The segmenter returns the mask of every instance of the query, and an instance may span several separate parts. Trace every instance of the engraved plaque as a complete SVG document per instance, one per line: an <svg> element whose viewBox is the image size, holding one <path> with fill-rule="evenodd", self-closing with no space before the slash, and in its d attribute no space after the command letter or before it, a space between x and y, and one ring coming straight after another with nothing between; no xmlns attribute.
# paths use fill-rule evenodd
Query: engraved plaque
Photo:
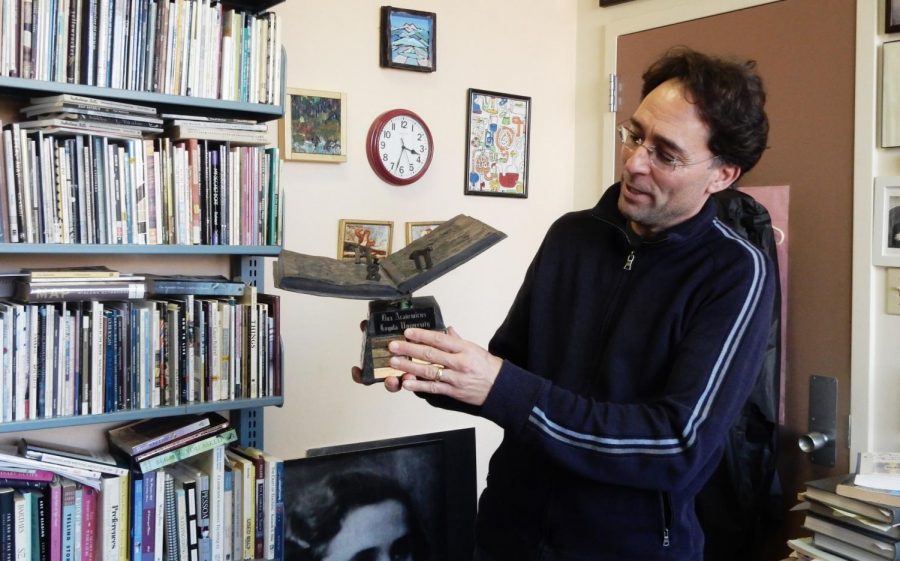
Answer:
<svg viewBox="0 0 900 561"><path fill-rule="evenodd" d="M387 347L392 340L404 340L403 331L410 327L444 331L445 329L440 309L435 299L431 296L403 298L394 300L374 300L369 302L369 311L367 327L363 340L361 363L363 383L370 384L383 381L386 376L403 374L392 368L389 363L392 354Z"/></svg>

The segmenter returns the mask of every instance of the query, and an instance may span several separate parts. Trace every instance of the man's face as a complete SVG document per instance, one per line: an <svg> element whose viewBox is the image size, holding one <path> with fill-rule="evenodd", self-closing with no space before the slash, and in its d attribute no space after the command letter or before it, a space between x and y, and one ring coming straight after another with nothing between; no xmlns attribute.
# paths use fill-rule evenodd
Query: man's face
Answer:
<svg viewBox="0 0 900 561"><path fill-rule="evenodd" d="M685 98L684 90L678 81L670 80L660 85L647 95L625 126L642 139L643 145L632 149L623 146L621 155L623 163L622 184L617 206L636 233L642 236L651 236L693 217L698 213L710 195L728 187L741 174L738 166L723 163L716 159L707 146L710 133L708 127L701 119L696 107ZM664 158L674 158L681 164L674 168L651 164L651 155L646 146Z"/></svg>

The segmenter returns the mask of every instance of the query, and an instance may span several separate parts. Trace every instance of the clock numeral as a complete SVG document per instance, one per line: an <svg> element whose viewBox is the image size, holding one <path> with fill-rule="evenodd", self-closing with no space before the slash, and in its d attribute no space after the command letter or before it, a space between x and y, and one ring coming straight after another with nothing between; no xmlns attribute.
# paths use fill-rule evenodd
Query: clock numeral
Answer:
<svg viewBox="0 0 900 561"><path fill-rule="evenodd" d="M408 123L406 120L402 120L401 123L401 128L405 129L408 127Z"/></svg>
<svg viewBox="0 0 900 561"><path fill-rule="evenodd" d="M391 132L387 130L385 130L383 134L384 136L384 138L390 138L391 136Z"/></svg>
<svg viewBox="0 0 900 561"><path fill-rule="evenodd" d="M381 140L380 147L382 150L386 148L386 142L382 141Z"/></svg>
<svg viewBox="0 0 900 561"><path fill-rule="evenodd" d="M409 171L411 174L415 172L415 169L413 165L410 165L409 167Z"/></svg>
<svg viewBox="0 0 900 561"><path fill-rule="evenodd" d="M405 174L405 170L404 166L400 166L398 169L398 173L401 175L403 175Z"/></svg>
<svg viewBox="0 0 900 561"><path fill-rule="evenodd" d="M421 133L420 132L417 136L417 140L421 142L423 139L424 135Z"/></svg>
<svg viewBox="0 0 900 561"><path fill-rule="evenodd" d="M382 160L386 162L388 160L388 156L386 153L382 155Z"/></svg>
<svg viewBox="0 0 900 561"><path fill-rule="evenodd" d="M419 150L420 152L424 152L425 151L425 147L424 144L422 145L420 145Z"/></svg>

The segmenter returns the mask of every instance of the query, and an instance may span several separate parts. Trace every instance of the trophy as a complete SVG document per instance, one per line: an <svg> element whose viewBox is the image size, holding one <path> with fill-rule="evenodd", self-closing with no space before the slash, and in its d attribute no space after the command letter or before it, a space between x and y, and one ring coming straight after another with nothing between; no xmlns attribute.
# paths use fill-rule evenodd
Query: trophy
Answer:
<svg viewBox="0 0 900 561"><path fill-rule="evenodd" d="M504 233L466 215L458 215L400 250L379 260L366 246L356 246L354 259L343 260L307 255L284 250L274 264L275 285L282 289L314 295L369 300L367 326L363 338L361 363L363 384L371 384L398 373L388 365L391 355L387 348L390 341L402 339L405 328L414 327L445 331L441 310L435 298L430 296L414 297L413 292L476 256L506 237Z"/></svg>

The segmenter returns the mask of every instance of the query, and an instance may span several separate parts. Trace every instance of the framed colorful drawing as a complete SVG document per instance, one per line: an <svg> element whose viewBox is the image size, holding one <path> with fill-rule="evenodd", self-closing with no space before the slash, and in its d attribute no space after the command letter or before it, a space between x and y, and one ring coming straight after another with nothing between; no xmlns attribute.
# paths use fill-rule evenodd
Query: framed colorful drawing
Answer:
<svg viewBox="0 0 900 561"><path fill-rule="evenodd" d="M465 194L526 198L528 193L528 169L531 98L469 88L467 102L467 133L465 183Z"/></svg>
<svg viewBox="0 0 900 561"><path fill-rule="evenodd" d="M406 243L407 245L416 240L429 233L442 224L442 222L406 222Z"/></svg>
<svg viewBox="0 0 900 561"><path fill-rule="evenodd" d="M286 93L285 115L279 122L280 149L285 160L332 162L342 162L347 160L346 94L340 92L287 88Z"/></svg>
<svg viewBox="0 0 900 561"><path fill-rule="evenodd" d="M385 67L423 72L434 72L436 68L436 13L385 6L381 6L380 65Z"/></svg>
<svg viewBox="0 0 900 561"><path fill-rule="evenodd" d="M391 242L393 234L393 222L387 221L357 220L341 219L339 223L338 259L356 259L360 248L366 248L374 257L383 258L391 253Z"/></svg>

